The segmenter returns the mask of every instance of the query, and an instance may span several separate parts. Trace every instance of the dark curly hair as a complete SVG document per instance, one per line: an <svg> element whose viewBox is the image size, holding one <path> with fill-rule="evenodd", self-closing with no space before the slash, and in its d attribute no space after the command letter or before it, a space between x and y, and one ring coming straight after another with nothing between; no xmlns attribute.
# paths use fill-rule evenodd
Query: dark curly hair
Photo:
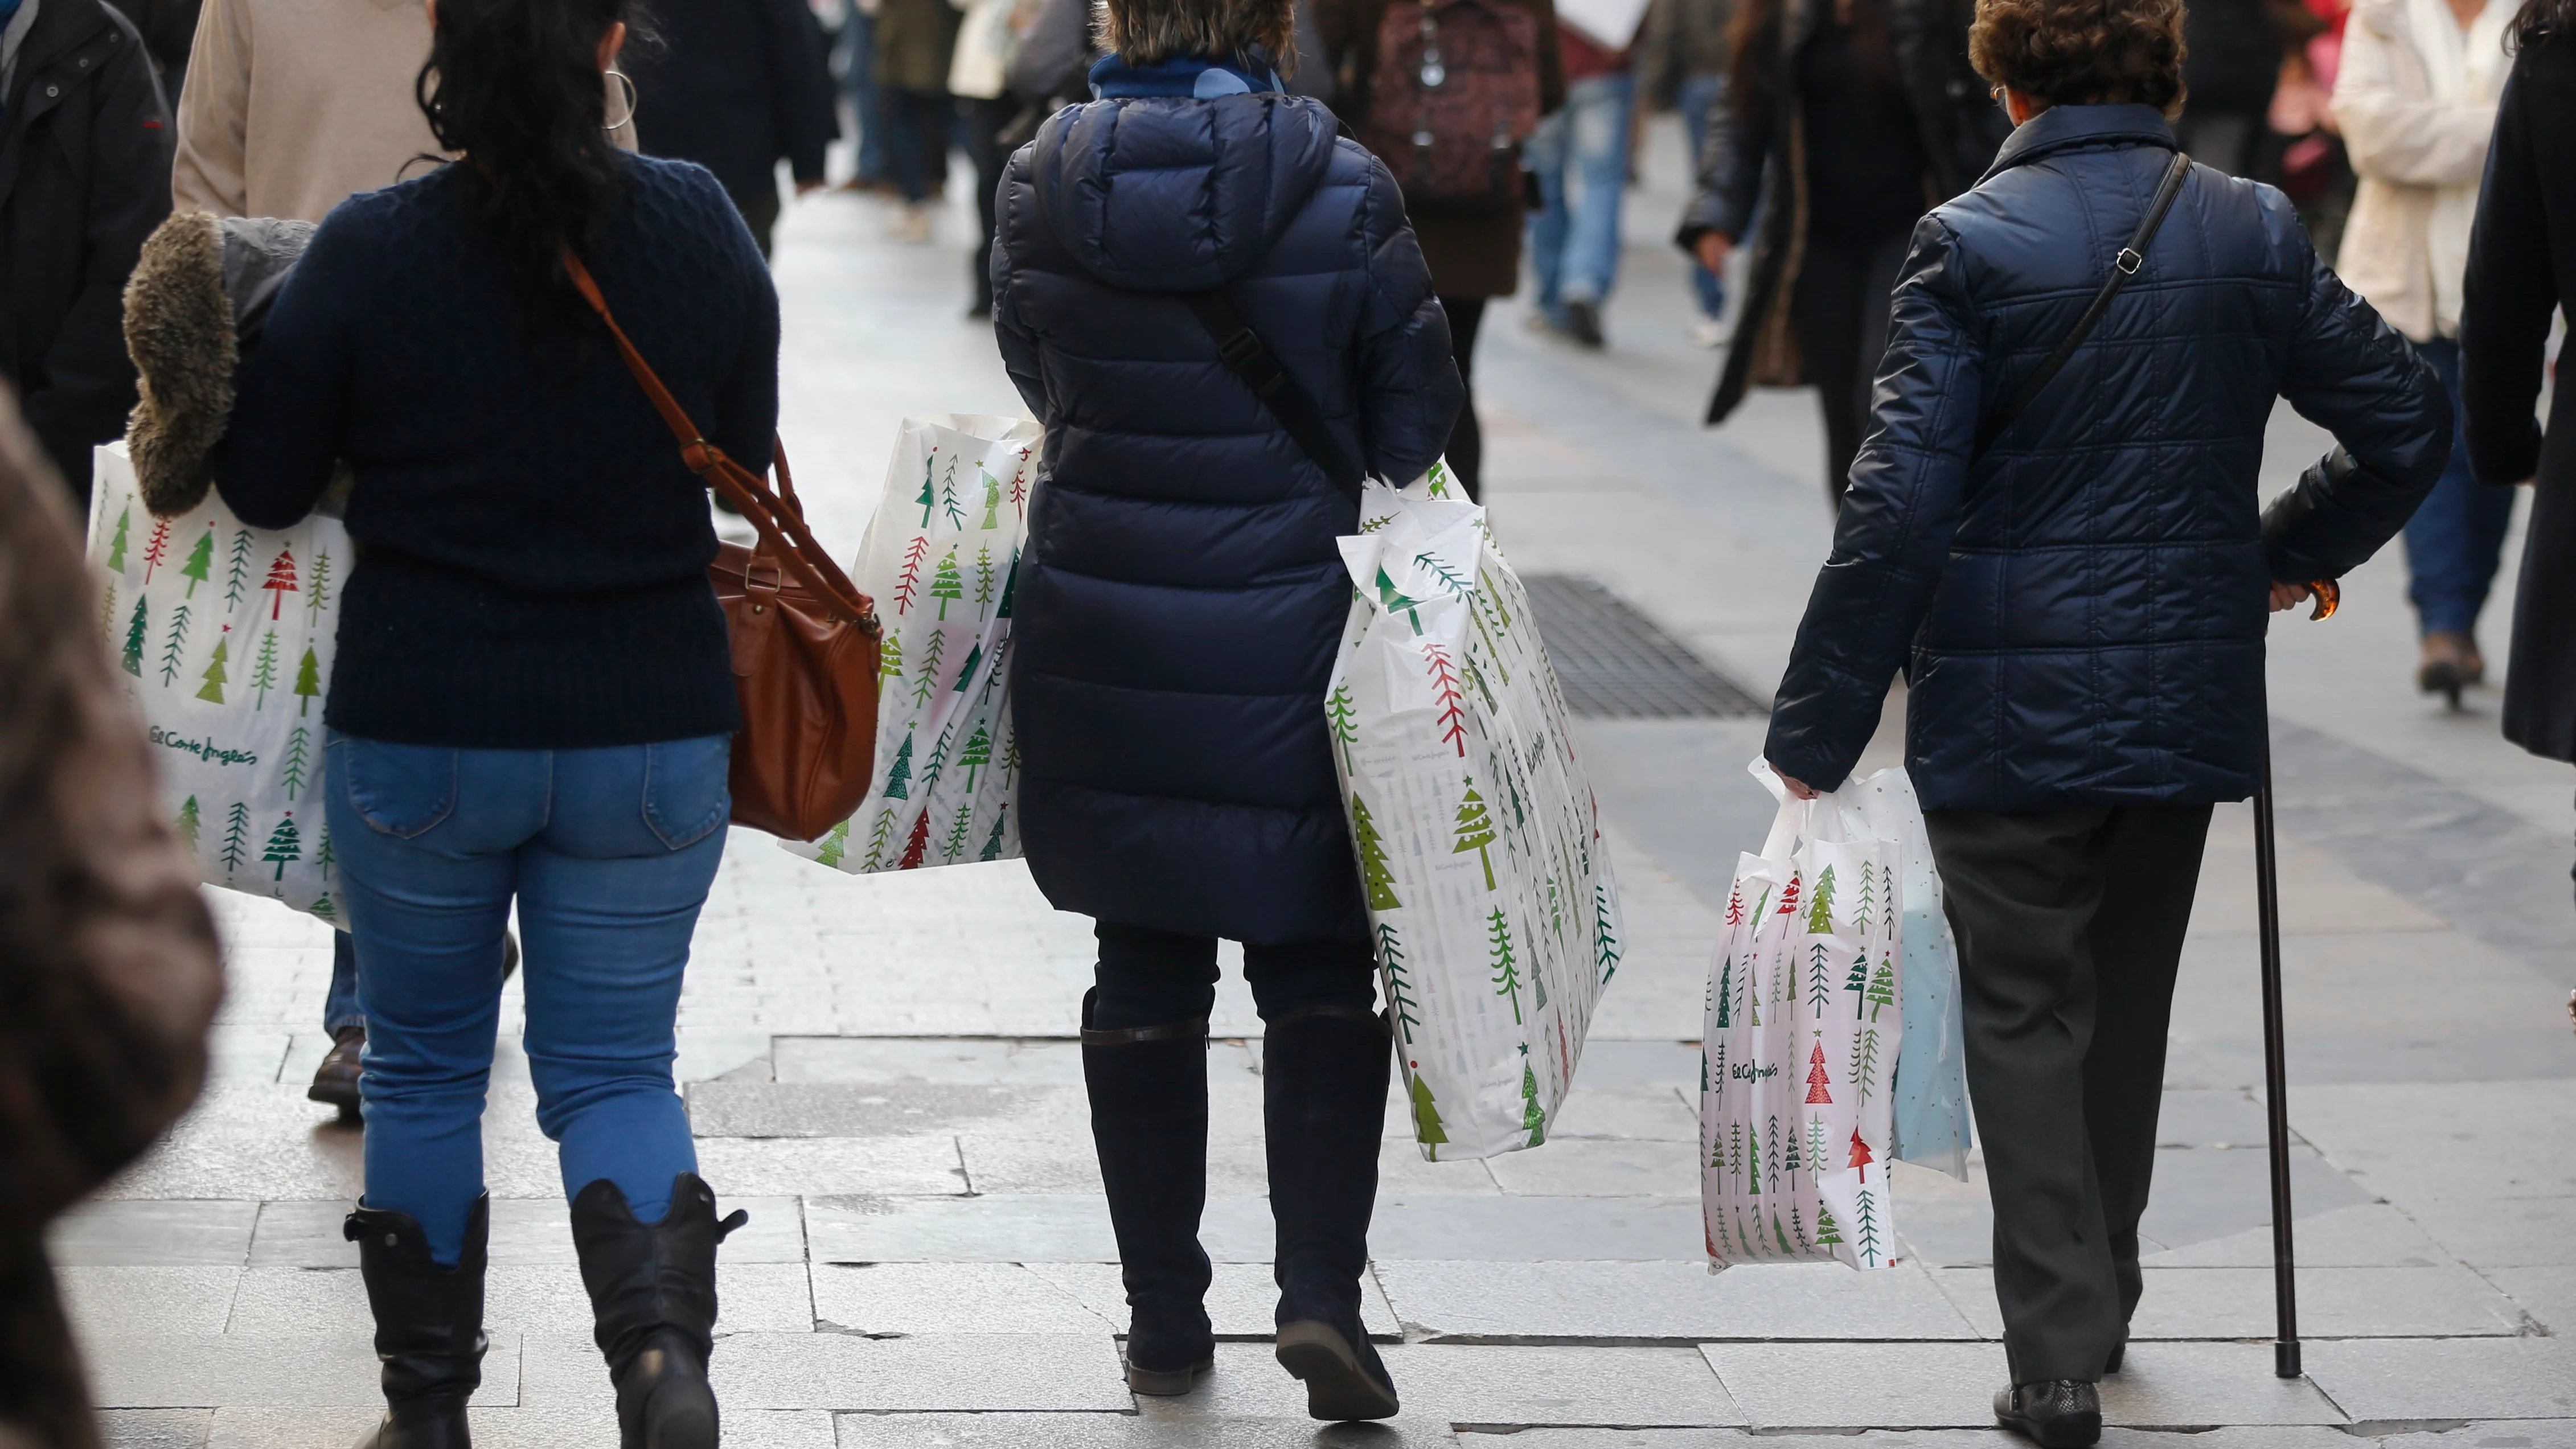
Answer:
<svg viewBox="0 0 2576 1449"><path fill-rule="evenodd" d="M2567 44L2576 34L2576 0L2526 0L2509 26L2506 44L2508 49L2517 53L2551 44Z"/></svg>
<svg viewBox="0 0 2576 1449"><path fill-rule="evenodd" d="M2146 104L2171 117L2179 113L2185 94L2183 76L2185 7L2182 0L1978 0L1969 36L1970 58L1978 73L1992 83L2056 105Z"/></svg>

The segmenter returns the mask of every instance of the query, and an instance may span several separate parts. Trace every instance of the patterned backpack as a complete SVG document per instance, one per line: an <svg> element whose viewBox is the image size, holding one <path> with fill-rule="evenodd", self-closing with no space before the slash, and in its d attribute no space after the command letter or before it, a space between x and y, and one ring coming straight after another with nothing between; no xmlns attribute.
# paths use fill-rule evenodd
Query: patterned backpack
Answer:
<svg viewBox="0 0 2576 1449"><path fill-rule="evenodd" d="M1358 128L1359 139L1388 166L1411 204L1435 203L1467 208L1518 206L1524 194L1519 153L1540 118L1538 18L1530 7L1515 0L1392 0L1379 25L1367 123Z"/></svg>

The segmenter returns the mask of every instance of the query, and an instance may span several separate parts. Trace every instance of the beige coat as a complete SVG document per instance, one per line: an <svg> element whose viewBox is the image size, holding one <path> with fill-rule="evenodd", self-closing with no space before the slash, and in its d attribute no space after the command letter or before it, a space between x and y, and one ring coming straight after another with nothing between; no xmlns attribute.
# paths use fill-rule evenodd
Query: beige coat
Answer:
<svg viewBox="0 0 2576 1449"><path fill-rule="evenodd" d="M2418 342L2456 335L2469 230L2501 85L2503 20L2515 0L2487 0L2486 10L2464 35L2443 0L2358 0L2348 19L2331 107L2360 181L2336 262L2339 276L2404 334Z"/></svg>
<svg viewBox="0 0 2576 1449"><path fill-rule="evenodd" d="M178 110L178 151L172 180L175 210L319 221L344 198L422 174L429 164L416 158L440 151L415 100L415 86L429 50L430 31L423 0L205 0ZM612 82L608 115L629 115L623 91ZM632 126L611 133L619 145L632 149Z"/></svg>

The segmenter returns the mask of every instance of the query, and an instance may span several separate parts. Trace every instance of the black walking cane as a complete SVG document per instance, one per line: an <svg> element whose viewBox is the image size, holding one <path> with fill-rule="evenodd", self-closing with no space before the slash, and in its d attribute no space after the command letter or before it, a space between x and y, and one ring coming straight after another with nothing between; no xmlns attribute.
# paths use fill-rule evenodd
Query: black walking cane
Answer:
<svg viewBox="0 0 2576 1449"><path fill-rule="evenodd" d="M2261 784L2254 805L2269 1160L2277 1321L2275 1373L2286 1380L2302 1377L2301 1346L2297 1329L2288 1123L2286 1108L2286 1067L2274 805L2268 736ZM2316 603L2311 620L2329 619L2339 607L2339 586L2332 580L2312 583Z"/></svg>

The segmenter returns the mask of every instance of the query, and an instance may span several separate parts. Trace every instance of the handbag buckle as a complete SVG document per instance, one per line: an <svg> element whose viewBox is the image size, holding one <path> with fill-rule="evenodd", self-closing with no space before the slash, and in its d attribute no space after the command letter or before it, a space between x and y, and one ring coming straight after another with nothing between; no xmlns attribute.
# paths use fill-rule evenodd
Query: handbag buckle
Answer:
<svg viewBox="0 0 2576 1449"><path fill-rule="evenodd" d="M2136 249L2124 247L2115 258L2114 266L2124 275L2135 275L2143 264L2143 257Z"/></svg>

